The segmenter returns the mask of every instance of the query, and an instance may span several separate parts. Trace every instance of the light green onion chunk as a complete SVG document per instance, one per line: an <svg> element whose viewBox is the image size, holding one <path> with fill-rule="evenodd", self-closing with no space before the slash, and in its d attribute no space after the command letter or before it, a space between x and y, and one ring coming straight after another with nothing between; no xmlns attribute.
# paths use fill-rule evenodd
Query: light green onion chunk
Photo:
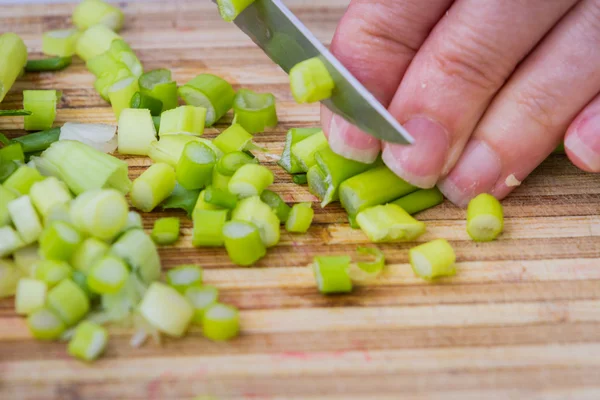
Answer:
<svg viewBox="0 0 600 400"><path fill-rule="evenodd" d="M46 298L47 290L48 289L46 283L42 281L28 278L21 278L18 283L15 298L15 310L17 314L24 315L28 315L44 306Z"/></svg>
<svg viewBox="0 0 600 400"><path fill-rule="evenodd" d="M183 265L169 270L166 274L167 283L176 290L181 293L185 293L186 289L193 286L198 286L202 285L203 271L201 267L194 265Z"/></svg>
<svg viewBox="0 0 600 400"><path fill-rule="evenodd" d="M292 157L295 159L300 170L299 172L307 172L311 167L317 163L315 156L316 152L329 148L328 143L323 131L321 131L308 137L292 145L291 150Z"/></svg>
<svg viewBox="0 0 600 400"><path fill-rule="evenodd" d="M363 271L367 273L372 275L376 275L380 273L383 269L385 265L385 256L383 252L377 248L358 247L357 250L359 257L367 257L371 260L366 261L361 258L357 263L357 266Z"/></svg>
<svg viewBox="0 0 600 400"><path fill-rule="evenodd" d="M231 306L219 303L216 303L207 308L204 313L202 320L203 335L207 338L214 341L226 341L238 336L240 328L239 325L239 313L237 309Z"/></svg>
<svg viewBox="0 0 600 400"><path fill-rule="evenodd" d="M74 252L71 259L71 265L77 270L87 274L90 268L106 255L110 249L109 245L105 242L95 238L91 237L85 239L77 248Z"/></svg>
<svg viewBox="0 0 600 400"><path fill-rule="evenodd" d="M56 260L40 260L34 267L34 278L45 282L49 287L53 287L65 279L68 279L71 275L73 271L70 265L64 261Z"/></svg>
<svg viewBox="0 0 600 400"><path fill-rule="evenodd" d="M223 227L227 220L229 210L217 210L195 209L193 213L193 222L192 245L196 247L204 247L202 246L214 247L223 246L224 242L223 231Z"/></svg>
<svg viewBox="0 0 600 400"><path fill-rule="evenodd" d="M75 9L72 16L73 24L82 30L84 30L98 24L103 25L114 31L119 31L123 25L124 15L120 9L112 5L101 0L82 0Z"/></svg>
<svg viewBox="0 0 600 400"><path fill-rule="evenodd" d="M13 144L4 145L4 147L0 148L0 161L16 161L20 163L24 163L24 158L25 158L22 145L19 143L11 143Z"/></svg>
<svg viewBox="0 0 600 400"><path fill-rule="evenodd" d="M118 81L108 88L108 96L117 121L119 120L121 112L130 106L131 99L135 93L139 91L139 86L137 78L133 77L128 77Z"/></svg>
<svg viewBox="0 0 600 400"><path fill-rule="evenodd" d="M284 223L288 220L289 215L291 211L291 207L285 203L281 197L276 193L265 188L260 197L263 202L271 207L281 222Z"/></svg>
<svg viewBox="0 0 600 400"><path fill-rule="evenodd" d="M120 70L126 69L127 73L122 77L124 78L133 74L125 64L114 58L110 50L110 49L105 52L90 59L86 61L86 66L89 72L93 74L98 78L99 78L106 74L110 74L114 77L118 74ZM114 83L115 81L111 82Z"/></svg>
<svg viewBox="0 0 600 400"><path fill-rule="evenodd" d="M87 276L87 285L92 291L99 294L113 293L118 293L125 284L129 275L129 271L124 261L117 257L109 255L102 258L94 264L92 266L88 271Z"/></svg>
<svg viewBox="0 0 600 400"><path fill-rule="evenodd" d="M177 181L180 185L189 190L205 188L211 182L213 169L217 160L216 156L212 149L203 143L199 142L189 142L185 147L176 168L176 175Z"/></svg>
<svg viewBox="0 0 600 400"><path fill-rule="evenodd" d="M213 172L211 186L217 189L225 191L228 191L228 185L231 178L231 176L223 175L225 174L220 173L217 167L216 166L213 170ZM220 159L222 160L224 157Z"/></svg>
<svg viewBox="0 0 600 400"><path fill-rule="evenodd" d="M420 277L428 280L443 276L450 276L456 274L455 265L456 257L453 249L449 243L443 239L437 239L410 249L409 254L410 263L415 274Z"/></svg>
<svg viewBox="0 0 600 400"><path fill-rule="evenodd" d="M252 135L245 130L240 124L234 124L219 134L213 141L214 144L222 150L225 154L237 151L244 151L252 141Z"/></svg>
<svg viewBox="0 0 600 400"><path fill-rule="evenodd" d="M436 187L429 189L421 189L400 198L392 202L392 203L401 207L411 215L435 206L442 203L444 199L443 195Z"/></svg>
<svg viewBox="0 0 600 400"><path fill-rule="evenodd" d="M139 306L140 314L155 328L168 335L176 337L181 337L186 331L194 315L194 309L184 296L173 288L164 284L157 282L153 282L146 292Z"/></svg>
<svg viewBox="0 0 600 400"><path fill-rule="evenodd" d="M75 283L69 279L65 279L49 291L47 297L47 304L62 320L68 326L73 326L83 318L88 312L90 308L90 302L85 292Z"/></svg>
<svg viewBox="0 0 600 400"><path fill-rule="evenodd" d="M197 210L223 210L223 208L222 207L215 204L212 204L205 201L205 197L206 191L204 190L202 191L201 191L199 195L196 203L193 209L192 214L193 215L195 214Z"/></svg>
<svg viewBox="0 0 600 400"><path fill-rule="evenodd" d="M128 211L128 205L124 195L113 189L101 189L89 191L79 196L72 202L70 212L73 225L82 232L94 237L104 240L111 240L122 231L127 221Z"/></svg>
<svg viewBox="0 0 600 400"><path fill-rule="evenodd" d="M244 165L249 164L258 164L258 160L254 157L246 153L239 151L233 151L235 152L228 153L222 156L219 160L216 166L216 170L222 175L230 177L234 175L236 171Z"/></svg>
<svg viewBox="0 0 600 400"><path fill-rule="evenodd" d="M143 74L139 79L139 85L142 93L157 99L162 102L162 112L176 108L178 103L177 92L177 84L172 79L171 71L167 69L158 69Z"/></svg>
<svg viewBox="0 0 600 400"><path fill-rule="evenodd" d="M186 134L196 136L201 136L204 132L206 113L206 109L202 107L187 106L181 106L171 110L166 111L161 114L161 121L159 135L160 136L172 134Z"/></svg>
<svg viewBox="0 0 600 400"><path fill-rule="evenodd" d="M156 133L153 121L149 110L145 109L135 109L127 108L122 111L118 123L118 150L120 154L141 155L148 155L151 145L156 139Z"/></svg>
<svg viewBox="0 0 600 400"><path fill-rule="evenodd" d="M339 293L349 293L352 289L352 282L349 275L350 263L350 256L318 256L314 258L313 267L313 271L319 291L324 294Z"/></svg>
<svg viewBox="0 0 600 400"><path fill-rule="evenodd" d="M71 225L62 221L54 221L45 228L39 240L40 253L45 259L52 260L59 260L66 261L70 260L82 241L82 238L79 232Z"/></svg>
<svg viewBox="0 0 600 400"><path fill-rule="evenodd" d="M94 83L94 88L102 98L106 101L110 103L109 91L112 86L116 83L124 79L131 77L131 73L127 67L119 64L115 64L115 67L108 70L106 69L100 69L100 74L97 78ZM111 60L113 58L108 58Z"/></svg>
<svg viewBox="0 0 600 400"><path fill-rule="evenodd" d="M20 248L13 253L14 262L24 275L30 277L34 275L34 268L36 264L42 260L39 251L39 246L36 244L34 244L29 246Z"/></svg>
<svg viewBox="0 0 600 400"><path fill-rule="evenodd" d="M76 327L74 335L69 342L68 351L70 355L85 361L92 361L98 358L104 350L108 342L108 333L105 328L95 323L88 321L83 321Z"/></svg>
<svg viewBox="0 0 600 400"><path fill-rule="evenodd" d="M295 158L291 153L291 149L293 145L309 137L322 131L320 128L293 128L287 131L284 149L278 164L279 165L290 174L305 172L300 166Z"/></svg>
<svg viewBox="0 0 600 400"><path fill-rule="evenodd" d="M5 60L0 65L0 103L2 101L15 82L22 72L27 62L27 47L21 38L17 35L13 33L5 33L0 35L0 60Z"/></svg>
<svg viewBox="0 0 600 400"><path fill-rule="evenodd" d="M42 232L43 228L37 213L34 208L29 196L22 196L14 200L7 204L9 214L14 225L21 238L25 244L30 244L38 240Z"/></svg>
<svg viewBox="0 0 600 400"><path fill-rule="evenodd" d="M87 61L109 50L112 42L117 39L121 39L121 37L109 28L103 25L95 25L89 27L82 33L77 42L76 49L76 53L82 60Z"/></svg>
<svg viewBox="0 0 600 400"><path fill-rule="evenodd" d="M160 218L155 221L151 236L154 242L160 245L169 245L175 243L179 239L180 231L180 219L176 217L163 217L165 218Z"/></svg>
<svg viewBox="0 0 600 400"><path fill-rule="evenodd" d="M204 314L207 309L218 301L218 289L213 286L206 285L202 286L191 286L186 288L184 294L186 298L192 306L194 310L194 315L192 322L196 324L201 324Z"/></svg>
<svg viewBox="0 0 600 400"><path fill-rule="evenodd" d="M474 241L484 242L491 241L497 238L503 230L504 221L502 205L494 196L484 193L471 200L468 206L467 213L467 232Z"/></svg>
<svg viewBox="0 0 600 400"><path fill-rule="evenodd" d="M161 267L160 258L156 246L150 237L143 232L145 231L138 229L132 229L123 234L113 245L111 249L111 253L124 260L139 276L145 283L150 283L156 280L160 277Z"/></svg>
<svg viewBox="0 0 600 400"><path fill-rule="evenodd" d="M175 187L176 183L176 176L175 171L170 165L163 163L156 163L151 166L134 181L130 195L130 198L133 206L144 212L150 212L159 204L169 196Z"/></svg>
<svg viewBox="0 0 600 400"><path fill-rule="evenodd" d="M224 243L228 254L230 258L235 264L243 266L248 266L255 263L266 255L266 248L260 236L259 230L253 223L245 221L237 221L233 220L226 223L223 228Z"/></svg>
<svg viewBox="0 0 600 400"><path fill-rule="evenodd" d="M75 54L76 45L80 35L77 29L64 29L60 30L49 31L44 33L42 39L42 52L47 55L62 57L69 57Z"/></svg>
<svg viewBox="0 0 600 400"><path fill-rule="evenodd" d="M31 187L37 182L44 180L44 178L37 169L24 165L18 168L9 178L4 181L3 186L4 188L20 194L25 195L29 194Z"/></svg>
<svg viewBox="0 0 600 400"><path fill-rule="evenodd" d="M15 263L7 259L0 259L0 299L11 296L15 295L16 291L17 291L18 283L23 276L23 272L15 265Z"/></svg>
<svg viewBox="0 0 600 400"><path fill-rule="evenodd" d="M30 314L27 319L27 323L29 330L34 338L40 340L55 340L59 338L67 328L65 324L55 312L48 308L41 308Z"/></svg>
<svg viewBox="0 0 600 400"><path fill-rule="evenodd" d="M212 186L210 186L203 192L204 196L204 201L209 204L215 205L221 208L228 209L234 209L237 205L237 197L233 194L227 191L216 188Z"/></svg>
<svg viewBox="0 0 600 400"><path fill-rule="evenodd" d="M237 207L233 211L230 219L250 222L254 224L259 230L261 238L266 247L271 247L276 245L280 239L280 222L277 216L270 206L262 202L258 196L254 196L243 199L239 202Z"/></svg>
<svg viewBox="0 0 600 400"><path fill-rule="evenodd" d="M112 57L114 59L127 67L128 69L134 77L139 78L143 73L143 68L139 60L128 44L124 40L120 39L112 40L110 47L108 51Z"/></svg>
<svg viewBox="0 0 600 400"><path fill-rule="evenodd" d="M57 204L53 206L49 210L46 216L44 216L43 225L47 226L56 221L60 221L70 223L72 223L70 213L70 203L66 204Z"/></svg>
<svg viewBox="0 0 600 400"><path fill-rule="evenodd" d="M232 107L235 95L235 91L228 82L217 76L209 74L202 74L197 76L187 83L179 88L179 94L187 104L198 107L202 107L207 110L205 124L207 126L211 126L227 113Z"/></svg>
<svg viewBox="0 0 600 400"><path fill-rule="evenodd" d="M239 89L235 96L233 105L235 118L234 123L240 124L247 131L252 134L264 131L265 127L275 127L278 122L275 101L275 97L270 93L259 94L247 89Z"/></svg>
<svg viewBox="0 0 600 400"><path fill-rule="evenodd" d="M254 2L256 0L217 0L217 2L221 16L225 21L230 22L234 20L238 15Z"/></svg>
<svg viewBox="0 0 600 400"><path fill-rule="evenodd" d="M303 61L297 64L291 69L289 73L291 92L297 103L311 103L321 101L330 98L335 87L335 84L330 74L322 60L317 57L315 57Z"/></svg>
<svg viewBox="0 0 600 400"><path fill-rule="evenodd" d="M20 248L25 246L25 244L17 232L10 226L0 227L0 258L10 255L14 252Z"/></svg>
<svg viewBox="0 0 600 400"><path fill-rule="evenodd" d="M46 217L53 207L60 205L68 204L72 199L72 195L65 184L54 177L48 177L42 181L38 181L31 186L29 194L33 204L42 217Z"/></svg>
<svg viewBox="0 0 600 400"><path fill-rule="evenodd" d="M130 211L127 215L127 221L124 227L120 233L124 233L129 230L134 229L143 229L143 221L142 217L138 212L134 211Z"/></svg>
<svg viewBox="0 0 600 400"><path fill-rule="evenodd" d="M260 196L266 188L273 184L274 180L274 175L269 169L261 165L253 164L245 164L240 167L233 175L229 182L228 186L229 192L243 198L254 196Z"/></svg>
<svg viewBox="0 0 600 400"><path fill-rule="evenodd" d="M425 232L425 224L415 219L400 207L394 204L387 204L387 205L371 207L364 210L359 213L356 218L357 223L363 231L372 242L405 241L412 241Z"/></svg>
<svg viewBox="0 0 600 400"><path fill-rule="evenodd" d="M11 222L10 215L8 211L8 205L11 201L15 200L18 196L13 191L8 189L1 185L0 186L0 227L6 226Z"/></svg>
<svg viewBox="0 0 600 400"><path fill-rule="evenodd" d="M204 144L210 148L219 160L223 154L219 148L217 147L209 140L185 134L169 134L160 138L160 140L152 143L148 156L155 162L162 162L167 163L172 166L176 167L186 145L190 142L199 142Z"/></svg>
<svg viewBox="0 0 600 400"><path fill-rule="evenodd" d="M314 215L314 211L310 202L306 202L304 203L298 203L293 206L286 222L286 230L289 232L303 233L307 231L312 223Z"/></svg>

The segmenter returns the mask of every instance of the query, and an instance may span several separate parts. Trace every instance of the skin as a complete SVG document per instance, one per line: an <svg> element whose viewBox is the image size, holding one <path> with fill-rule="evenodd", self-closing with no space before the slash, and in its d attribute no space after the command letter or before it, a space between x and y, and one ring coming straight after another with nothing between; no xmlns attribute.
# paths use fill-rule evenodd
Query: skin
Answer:
<svg viewBox="0 0 600 400"><path fill-rule="evenodd" d="M600 43L600 0L353 0L337 28L331 47L333 53L389 110L415 138L415 146L405 146L381 143L323 107L321 113L323 127L333 150L343 156L364 162L372 162L380 151L387 166L402 178L419 187L428 188L437 185L449 200L459 206L466 206L470 199L481 193L490 193L500 199L506 196L522 181L564 140L566 152L573 164L585 171L600 173Z"/></svg>

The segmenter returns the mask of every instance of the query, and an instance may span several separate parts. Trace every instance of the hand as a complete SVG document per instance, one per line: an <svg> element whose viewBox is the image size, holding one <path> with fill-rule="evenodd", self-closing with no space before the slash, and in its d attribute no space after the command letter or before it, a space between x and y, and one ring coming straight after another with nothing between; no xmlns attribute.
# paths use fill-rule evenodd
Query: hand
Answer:
<svg viewBox="0 0 600 400"><path fill-rule="evenodd" d="M437 184L450 201L464 207L471 198L485 191L503 199L542 162L564 138L567 155L574 164L585 171L600 172L600 0L353 0L339 26L331 46L333 53L390 111L415 138L415 146L403 146L379 142L322 107L322 122L332 149L340 155L363 162L373 162L381 150L384 162L399 176L419 187L428 188Z"/></svg>

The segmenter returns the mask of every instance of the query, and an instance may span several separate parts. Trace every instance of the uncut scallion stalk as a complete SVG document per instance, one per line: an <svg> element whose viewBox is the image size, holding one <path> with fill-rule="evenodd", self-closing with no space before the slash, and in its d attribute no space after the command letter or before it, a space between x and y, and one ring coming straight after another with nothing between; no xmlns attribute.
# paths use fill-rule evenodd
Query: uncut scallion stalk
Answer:
<svg viewBox="0 0 600 400"><path fill-rule="evenodd" d="M128 207L127 201L123 195L114 189L99 189L97 190L89 191L81 195L72 202L70 212L73 225L83 233L107 241L111 240L122 231L127 221Z"/></svg>
<svg viewBox="0 0 600 400"><path fill-rule="evenodd" d="M226 223L229 211L227 210L217 210L195 209L193 213L193 222L192 245L195 247L219 247L224 245L223 231L223 227Z"/></svg>
<svg viewBox="0 0 600 400"><path fill-rule="evenodd" d="M79 232L71 225L65 222L59 221L54 221L45 228L39 239L40 253L45 259L70 261L70 260L82 241L82 238Z"/></svg>
<svg viewBox="0 0 600 400"><path fill-rule="evenodd" d="M148 155L151 145L156 139L156 133L150 111L146 109L137 109L130 108L122 110L118 122L118 150L120 154L141 155Z"/></svg>
<svg viewBox="0 0 600 400"><path fill-rule="evenodd" d="M14 200L7 204L9 214L11 218L12 222L19 234L25 244L30 244L38 240L41 234L43 229L42 225L29 196L22 196Z"/></svg>
<svg viewBox="0 0 600 400"><path fill-rule="evenodd" d="M163 106L162 101L159 100L141 92L136 92L131 99L130 107L134 109L146 109L150 111L151 116L161 116Z"/></svg>
<svg viewBox="0 0 600 400"><path fill-rule="evenodd" d="M175 187L176 181L176 175L174 170L170 165L163 163L157 163L149 167L144 173L134 180L130 196L131 201L133 206L144 212L150 212L159 204L169 196Z"/></svg>
<svg viewBox="0 0 600 400"><path fill-rule="evenodd" d="M352 282L349 274L350 264L350 256L318 256L314 258L313 265L313 271L317 284L318 289L322 294L343 293L348 293L352 291Z"/></svg>
<svg viewBox="0 0 600 400"><path fill-rule="evenodd" d="M330 98L335 87L335 83L322 60L317 57L314 57L301 62L292 67L289 73L291 92L297 103L311 103L321 101Z"/></svg>
<svg viewBox="0 0 600 400"><path fill-rule="evenodd" d="M114 31L119 31L123 25L124 15L120 9L112 5L101 0L82 0L75 9L72 16L73 24L81 30L84 30L99 24L103 25Z"/></svg>
<svg viewBox="0 0 600 400"><path fill-rule="evenodd" d="M74 335L69 342L68 349L68 353L72 356L80 359L84 361L92 361L96 359L102 354L108 342L108 333L106 329L100 325L89 321L84 321L79 324L75 330Z"/></svg>
<svg viewBox="0 0 600 400"><path fill-rule="evenodd" d="M206 126L211 126L227 113L232 107L234 100L235 92L231 85L226 81L219 77L211 74L202 74L197 76L187 83L179 88L179 94L187 104L198 107L202 107L207 110L205 122Z"/></svg>
<svg viewBox="0 0 600 400"><path fill-rule="evenodd" d="M234 209L237 204L237 197L233 194L227 191L216 188L210 185L204 192L204 202L215 205L221 208L228 209Z"/></svg>
<svg viewBox="0 0 600 400"><path fill-rule="evenodd" d="M201 267L194 265L182 265L167 271L166 275L167 283L172 287L182 294L185 293L186 289L193 286L201 286L203 279L203 271Z"/></svg>
<svg viewBox="0 0 600 400"><path fill-rule="evenodd" d="M25 67L25 72L39 72L58 71L62 70L71 65L72 61L72 56L67 56L65 57L55 57L43 59L29 60L28 61Z"/></svg>
<svg viewBox="0 0 600 400"><path fill-rule="evenodd" d="M127 266L123 260L113 255L109 255L102 258L90 267L87 273L87 285L92 291L99 294L118 293L125 284L127 280L129 273Z"/></svg>
<svg viewBox="0 0 600 400"><path fill-rule="evenodd" d="M39 130L38 131L50 129L56 117L56 107L61 97L61 93L54 90L23 90L23 108L32 112L32 114L24 117L24 129L27 130Z"/></svg>
<svg viewBox="0 0 600 400"><path fill-rule="evenodd" d="M219 134L213 141L214 144L222 150L225 154L238 151L239 152L244 151L252 140L252 135L245 130L240 124L234 124Z"/></svg>
<svg viewBox="0 0 600 400"><path fill-rule="evenodd" d="M6 179L3 183L4 188L11 190L16 193L23 195L29 194L31 188L35 183L43 180L44 178L36 169L26 166L21 166Z"/></svg>
<svg viewBox="0 0 600 400"><path fill-rule="evenodd" d="M186 106L181 106L171 110L166 111L161 114L161 123L159 132L159 136L174 134L186 134L196 136L201 136L204 132L206 113L206 109L202 107L196 107L188 105Z"/></svg>
<svg viewBox="0 0 600 400"><path fill-rule="evenodd" d="M230 177L234 175L236 171L244 165L249 164L258 164L258 160L254 157L243 152L239 151L235 151L224 155L220 159L215 168L222 175Z"/></svg>
<svg viewBox="0 0 600 400"><path fill-rule="evenodd" d="M242 12L256 0L217 0L217 2L221 16L225 21L230 22L232 21Z"/></svg>
<svg viewBox="0 0 600 400"><path fill-rule="evenodd" d="M494 240L502 232L504 224L503 209L499 201L493 195L482 193L470 201L467 210L467 232L471 238L475 241L485 242Z"/></svg>
<svg viewBox="0 0 600 400"><path fill-rule="evenodd" d="M181 337L186 331L194 315L194 310L183 295L173 288L161 283L154 282L147 290L140 304L139 308L140 312L145 319L156 328L165 334L176 337Z"/></svg>
<svg viewBox="0 0 600 400"><path fill-rule="evenodd" d="M243 266L248 266L255 263L266 255L266 248L262 240L257 226L250 222L244 221L237 221L233 220L226 223L223 228L224 243L229 257L233 263Z"/></svg>
<svg viewBox="0 0 600 400"><path fill-rule="evenodd" d="M258 196L252 196L239 201L237 206L232 213L231 219L250 222L257 226L259 230L261 238L266 247L270 247L274 246L279 242L280 236L280 222L277 216L270 206L262 202Z"/></svg>
<svg viewBox="0 0 600 400"><path fill-rule="evenodd" d="M292 208L285 225L287 232L305 233L309 228L312 222L314 215L314 211L312 207L311 203L296 203Z"/></svg>
<svg viewBox="0 0 600 400"><path fill-rule="evenodd" d="M372 242L407 241L413 240L425 232L425 224L415 219L400 207L394 204L388 204L371 207L364 210L357 214L356 220L358 224L363 231Z"/></svg>
<svg viewBox="0 0 600 400"><path fill-rule="evenodd" d="M171 71L164 69L158 69L143 74L139 79L139 85L142 93L148 95L161 101L163 106L162 112L176 108L178 103L177 94L177 84L172 79Z"/></svg>
<svg viewBox="0 0 600 400"><path fill-rule="evenodd" d="M214 341L224 341L229 340L235 337L239 334L239 313L237 309L231 306L219 303L216 303L206 309L203 316L202 323L203 336Z"/></svg>
<svg viewBox="0 0 600 400"><path fill-rule="evenodd" d="M180 222L179 218L175 217L163 217L165 218L160 218L155 221L151 235L154 242L160 245L169 245L175 243L179 239L180 231Z"/></svg>
<svg viewBox="0 0 600 400"><path fill-rule="evenodd" d="M108 253L110 248L104 241L91 237L85 239L77 248L72 255L70 262L73 268L86 274L91 267Z"/></svg>
<svg viewBox="0 0 600 400"><path fill-rule="evenodd" d="M72 196L65 184L54 177L49 177L41 181L36 182L31 186L29 194L32 202L39 214L44 218L45 218L53 207L64 204L68 204L72 200Z"/></svg>
<svg viewBox="0 0 600 400"><path fill-rule="evenodd" d="M442 203L444 200L443 194L435 187L431 189L421 189L400 198L391 203L401 207L408 213L412 215L424 210L431 208Z"/></svg>
<svg viewBox="0 0 600 400"><path fill-rule="evenodd" d="M59 338L67 328L65 324L57 314L57 313L49 308L45 307L35 311L28 316L27 323L29 330L34 338L40 340L55 340Z"/></svg>
<svg viewBox="0 0 600 400"><path fill-rule="evenodd" d="M185 188L189 190L197 189L201 189L210 184L212 177L212 171L217 161L217 157L211 148L200 142L189 142L185 147L176 167L176 174L177 182Z"/></svg>
<svg viewBox="0 0 600 400"><path fill-rule="evenodd" d="M160 277L161 267L160 258L156 246L150 237L144 233L142 229L132 229L123 234L112 246L111 253L123 259L137 274L146 283L150 283L156 280Z"/></svg>
<svg viewBox="0 0 600 400"><path fill-rule="evenodd" d="M279 165L290 174L305 172L298 164L297 160L293 156L291 152L292 146L301 141L309 137L322 131L320 128L293 128L287 131L284 149L278 164Z"/></svg>
<svg viewBox="0 0 600 400"><path fill-rule="evenodd" d="M76 44L76 53L82 60L87 61L109 50L112 42L117 39L121 39L119 35L114 32L109 28L103 25L94 25L86 29L81 35Z"/></svg>
<svg viewBox="0 0 600 400"><path fill-rule="evenodd" d="M192 214L192 212L197 202L201 190L190 190L186 189L178 183L177 183L173 191L170 195L161 205L163 210L168 209L181 209L185 211L190 217Z"/></svg>
<svg viewBox="0 0 600 400"><path fill-rule="evenodd" d="M57 260L45 260L43 259L34 266L34 272L33 277L46 283L49 287L53 287L62 281L69 278L72 274L73 270L69 264L63 261Z"/></svg>
<svg viewBox="0 0 600 400"><path fill-rule="evenodd" d="M7 297L13 296L17 292L18 284L23 275L22 271L11 261L7 259L0 259L0 299ZM2 245L0 243L0 248Z"/></svg>
<svg viewBox="0 0 600 400"><path fill-rule="evenodd" d="M43 308L46 299L47 289L48 289L46 283L42 281L28 278L23 278L19 280L16 291L15 300L15 310L18 315L28 315L37 310Z"/></svg>
<svg viewBox="0 0 600 400"><path fill-rule="evenodd" d="M139 91L138 80L134 77L128 77L113 84L108 90L108 95L112 108L117 120L119 120L120 115L123 110L129 108L131 99L135 93Z"/></svg>
<svg viewBox="0 0 600 400"><path fill-rule="evenodd" d="M192 322L196 324L201 324L204 314L207 309L218 301L218 290L216 287L208 285L204 285L202 286L191 286L186 288L184 294L189 303L191 304L194 310L194 314Z"/></svg>
<svg viewBox="0 0 600 400"><path fill-rule="evenodd" d="M60 134L60 128L53 128L45 131L34 133L29 134L12 139L13 142L20 143L23 148L24 153L33 153L45 150L53 143L59 140Z"/></svg>
<svg viewBox="0 0 600 400"><path fill-rule="evenodd" d="M291 153L301 171L299 172L307 172L311 167L317 163L315 157L316 153L329 147L328 144L327 139L322 131L311 136L291 146Z"/></svg>
<svg viewBox="0 0 600 400"><path fill-rule="evenodd" d="M437 239L410 249L409 254L410 263L415 274L424 279L429 280L443 276L450 276L456 273L455 265L456 257L453 249L449 243L443 239Z"/></svg>
<svg viewBox="0 0 600 400"><path fill-rule="evenodd" d="M11 255L17 250L25 246L25 244L16 231L10 226L0 227L0 258Z"/></svg>
<svg viewBox="0 0 600 400"><path fill-rule="evenodd" d="M229 192L243 198L254 196L260 196L262 192L274 182L274 175L269 169L261 165L253 164L244 164L234 173L229 182L228 187Z"/></svg>
<svg viewBox="0 0 600 400"><path fill-rule="evenodd" d="M42 38L42 52L47 55L61 57L72 57L75 53L76 45L80 35L78 29L64 29L60 30L56 30L45 32Z"/></svg>
<svg viewBox="0 0 600 400"><path fill-rule="evenodd" d="M234 119L235 123L239 124L251 134L259 133L264 131L265 127L276 127L278 120L276 110L275 97L270 93L260 94L247 89L239 89L235 96L233 105L235 118Z"/></svg>
<svg viewBox="0 0 600 400"><path fill-rule="evenodd" d="M11 88L16 80L22 72L27 62L27 49L22 39L17 35L13 33L5 33L0 36L0 60L4 60L0 65L0 103Z"/></svg>

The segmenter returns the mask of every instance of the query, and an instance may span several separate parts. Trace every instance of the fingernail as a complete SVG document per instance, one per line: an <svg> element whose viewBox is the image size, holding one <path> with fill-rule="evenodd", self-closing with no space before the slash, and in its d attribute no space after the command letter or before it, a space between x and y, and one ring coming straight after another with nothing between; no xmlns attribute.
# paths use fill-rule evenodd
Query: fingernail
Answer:
<svg viewBox="0 0 600 400"><path fill-rule="evenodd" d="M415 117L403 125L414 138L415 142L412 146L408 146L386 143L384 147L382 157L386 165L400 177L414 185L423 188L430 188L434 186L439 178L448 153L449 143L449 135L445 128L438 123L428 118L422 117Z"/></svg>
<svg viewBox="0 0 600 400"><path fill-rule="evenodd" d="M582 120L576 127L574 131L567 135L565 142L565 147L568 152L570 157L575 156L588 171L595 172L600 172L600 114L596 114Z"/></svg>
<svg viewBox="0 0 600 400"><path fill-rule="evenodd" d="M337 154L343 157L363 163L373 163L377 158L381 149L379 140L365 133L342 118L335 114L331 119L328 138L331 149Z"/></svg>
<svg viewBox="0 0 600 400"><path fill-rule="evenodd" d="M495 151L490 148L485 142L478 140L474 140L467 145L463 154L454 168L446 178L439 182L438 186L441 192L452 202L458 206L465 207L472 198L482 193L488 193L493 189L501 174L501 163L499 158Z"/></svg>

